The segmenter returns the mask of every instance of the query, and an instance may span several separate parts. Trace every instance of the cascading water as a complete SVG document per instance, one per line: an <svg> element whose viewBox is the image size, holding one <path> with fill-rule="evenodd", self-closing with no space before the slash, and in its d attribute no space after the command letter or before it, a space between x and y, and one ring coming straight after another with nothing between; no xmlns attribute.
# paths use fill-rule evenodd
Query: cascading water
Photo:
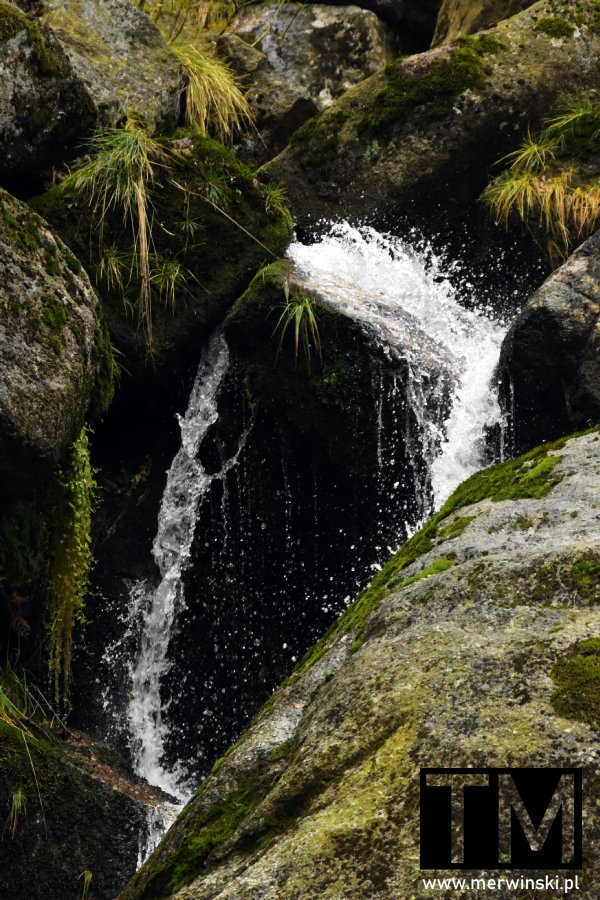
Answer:
<svg viewBox="0 0 600 900"><path fill-rule="evenodd" d="M182 773L175 767L167 770L163 765L165 730L161 684L170 667L168 652L172 630L184 603L182 574L188 560L193 539L199 502L214 476L208 475L197 456L203 438L218 417L216 397L228 365L228 350L223 334L219 331L213 336L201 360L185 416L180 418L181 446L170 468L159 514L158 530L153 547L153 555L162 577L158 587L150 590L144 582L133 588L133 616L141 609L141 623L138 652L130 668L131 696L127 712L132 742L133 759L136 772L152 784L181 799L189 793Z"/></svg>
<svg viewBox="0 0 600 900"><path fill-rule="evenodd" d="M182 800L298 658L366 583L388 556L448 495L457 484L484 463L484 431L500 423L500 411L491 382L504 330L485 307L450 282L451 268L431 251L370 229L339 224L313 245L293 244L288 252L303 285L317 292L322 300L359 326L362 358L368 368L364 402L373 406L357 426L358 409L345 410L348 439L362 466L340 471L341 446L333 460L317 455L314 445L266 410L248 414L243 380L231 365L223 333L217 331L204 352L181 428L181 446L169 470L153 550L161 582L140 581L132 587L121 638L105 651L104 663L131 685L126 710L134 768L147 780ZM156 818L143 857L167 823Z"/></svg>
<svg viewBox="0 0 600 900"><path fill-rule="evenodd" d="M422 433L421 442L433 494L434 508L438 508L458 484L484 464L485 430L501 423L501 411L491 383L506 328L492 318L488 306L476 303L467 308L460 303L459 293L449 279L449 267L428 248L419 251L405 241L389 235L383 235L370 228L355 228L344 222L332 227L330 233L312 245L293 243L288 254L302 272L307 284L342 312L362 322L375 333L384 346L396 348L405 355L409 364L409 389ZM421 389L424 381L432 378L431 363L439 364L440 360L445 361L453 381L449 416L444 422Z"/></svg>

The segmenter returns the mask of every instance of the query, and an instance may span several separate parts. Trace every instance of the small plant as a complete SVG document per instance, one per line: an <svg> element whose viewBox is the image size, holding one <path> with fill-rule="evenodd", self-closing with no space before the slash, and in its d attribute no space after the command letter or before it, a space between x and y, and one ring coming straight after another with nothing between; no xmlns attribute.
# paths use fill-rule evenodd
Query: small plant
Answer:
<svg viewBox="0 0 600 900"><path fill-rule="evenodd" d="M93 878L93 874L90 870L86 869L80 874L79 879L83 880L81 900L88 900L91 884Z"/></svg>
<svg viewBox="0 0 600 900"><path fill-rule="evenodd" d="M285 190L278 186L266 185L264 188L265 210L269 216L285 215L286 211L285 200Z"/></svg>
<svg viewBox="0 0 600 900"><path fill-rule="evenodd" d="M49 664L54 682L54 699L57 704L68 702L70 688L75 626L85 624L84 604L93 558L91 550L91 517L94 506L96 489L95 474L90 462L88 432L85 426L72 447L69 463L59 475L60 492L57 504L55 542L52 564L50 589L48 634L49 640Z"/></svg>
<svg viewBox="0 0 600 900"><path fill-rule="evenodd" d="M131 117L123 129L110 129L96 134L89 142L90 159L66 178L62 183L63 189L89 194L99 222L101 237L106 216L113 210L122 213L124 224L132 230L134 246L134 257L140 282L139 305L139 318L145 332L148 348L152 348L152 316L150 270L152 210L148 190L156 182L159 170L168 168L169 158L164 148L148 134L142 122ZM112 252L105 263L105 270L116 284L122 275L117 257Z"/></svg>
<svg viewBox="0 0 600 900"><path fill-rule="evenodd" d="M313 301L310 297L302 294L290 295L289 283L286 281L283 286L285 298L281 315L274 330L273 335L279 330L280 338L277 354L278 359L288 329L293 326L295 353L295 364L297 368L300 349L302 348L309 373L311 369L311 355L313 347L322 363L322 349L319 329Z"/></svg>
<svg viewBox="0 0 600 900"><path fill-rule="evenodd" d="M9 814L7 824L12 838L14 839L21 820L26 814L27 799L22 786L20 786L11 793L9 800Z"/></svg>
<svg viewBox="0 0 600 900"><path fill-rule="evenodd" d="M103 281L110 290L118 289L123 290L126 281L127 271L131 272L133 258L131 254L120 250L116 245L112 244L103 248L98 269L98 279Z"/></svg>
<svg viewBox="0 0 600 900"><path fill-rule="evenodd" d="M521 147L503 159L511 164L485 189L482 198L507 229L513 216L518 219L547 254L553 264L560 264L568 255L575 240L580 240L591 234L600 218L600 180L585 175L585 167L577 164L588 155L597 153L597 144L600 133L600 105L588 96L576 96L566 100L559 115L546 121L546 128L537 136L529 134Z"/></svg>
<svg viewBox="0 0 600 900"><path fill-rule="evenodd" d="M174 309L177 292L181 289L185 287L189 273L180 261L174 258L166 257L158 257L153 266L151 272L151 284L157 288L160 297L166 305Z"/></svg>
<svg viewBox="0 0 600 900"><path fill-rule="evenodd" d="M221 143L231 143L235 134L253 126L253 115L247 100L241 90L235 75L225 63L217 57L208 42L200 47L190 43L172 43L171 48L178 58L188 77L188 85L186 89L186 124L196 129L205 137L210 131Z"/></svg>

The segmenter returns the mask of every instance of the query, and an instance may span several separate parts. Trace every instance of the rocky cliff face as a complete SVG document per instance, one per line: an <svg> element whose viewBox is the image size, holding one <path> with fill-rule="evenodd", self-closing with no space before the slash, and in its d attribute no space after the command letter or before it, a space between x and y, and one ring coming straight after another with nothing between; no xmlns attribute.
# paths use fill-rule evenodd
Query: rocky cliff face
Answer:
<svg viewBox="0 0 600 900"><path fill-rule="evenodd" d="M600 540L596 519L599 502L600 436L597 432L543 446L518 459L481 472L464 483L422 531L406 544L275 694L240 740L216 766L157 850L123 893L122 898L279 898L338 897L425 897L419 866L418 787L419 766L585 766L584 815L588 868L592 872L599 851L600 819L596 804L597 728L600 721L594 674L584 699L576 676L580 669L595 672L600 622Z"/></svg>

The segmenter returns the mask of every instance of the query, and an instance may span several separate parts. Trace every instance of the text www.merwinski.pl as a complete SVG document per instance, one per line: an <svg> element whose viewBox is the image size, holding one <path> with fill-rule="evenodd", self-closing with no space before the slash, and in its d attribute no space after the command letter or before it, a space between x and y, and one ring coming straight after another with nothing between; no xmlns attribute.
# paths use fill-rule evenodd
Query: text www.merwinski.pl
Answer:
<svg viewBox="0 0 600 900"><path fill-rule="evenodd" d="M573 875L572 877L558 876L549 876L534 878L522 876L514 878L501 876L493 878L482 877L478 878L458 878L460 877L422 879L424 889L432 891L449 890L472 890L511 891L532 889L537 890L557 891L564 894L580 890L579 875Z"/></svg>

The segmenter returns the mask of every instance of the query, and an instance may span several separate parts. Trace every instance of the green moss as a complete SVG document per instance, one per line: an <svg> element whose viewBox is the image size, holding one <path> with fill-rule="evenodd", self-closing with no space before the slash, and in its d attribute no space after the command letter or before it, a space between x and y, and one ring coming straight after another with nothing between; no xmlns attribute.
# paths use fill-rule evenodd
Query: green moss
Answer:
<svg viewBox="0 0 600 900"><path fill-rule="evenodd" d="M92 409L96 414L101 415L107 411L111 404L114 397L116 383L119 376L119 367L117 363L109 332L103 320L99 326L97 341L97 346L100 358L94 388L92 393L91 402Z"/></svg>
<svg viewBox="0 0 600 900"><path fill-rule="evenodd" d="M424 569L418 574L403 580L399 586L400 589L431 576L442 573L454 565L454 561L448 557L438 559L428 567Z"/></svg>
<svg viewBox="0 0 600 900"><path fill-rule="evenodd" d="M551 698L552 706L558 715L584 722L596 729L600 728L600 638L591 638L578 643L570 654L559 660L551 667L550 674L556 689Z"/></svg>
<svg viewBox="0 0 600 900"><path fill-rule="evenodd" d="M588 553L576 559L571 569L571 577L574 583L581 592L586 596L598 599L600 584L600 556L589 550Z"/></svg>
<svg viewBox="0 0 600 900"><path fill-rule="evenodd" d="M503 45L490 35L463 39L454 46L450 58L434 60L425 75L414 77L396 62L388 65L385 70L386 83L375 93L376 104L374 109L359 121L358 132L378 130L392 122L403 119L418 125L422 125L451 113L457 99L465 90L485 87L487 79L483 57L488 54L497 54L503 49Z"/></svg>
<svg viewBox="0 0 600 900"><path fill-rule="evenodd" d="M572 37L575 30L575 27L565 20L556 16L543 16L536 22L535 29L553 38Z"/></svg>
<svg viewBox="0 0 600 900"><path fill-rule="evenodd" d="M63 77L68 73L68 66L57 50L48 46L38 23L30 19L20 10L4 2L0 2L0 41L8 41L23 31L27 32L32 45L31 60L41 75Z"/></svg>
<svg viewBox="0 0 600 900"><path fill-rule="evenodd" d="M437 531L437 537L440 542L452 539L461 535L469 524L473 520L478 516L459 516L451 524Z"/></svg>
<svg viewBox="0 0 600 900"><path fill-rule="evenodd" d="M227 800L218 806L212 805L198 814L194 807L189 807L188 821L184 823L185 813L182 818L181 840L172 855L162 862L152 857L124 891L122 897L126 900L130 887L138 900L166 900L210 866L210 853L231 838L241 823L263 799L270 787L270 780L263 780L253 775L242 778Z"/></svg>
<svg viewBox="0 0 600 900"><path fill-rule="evenodd" d="M516 526L521 530L528 530L534 526L533 520L527 517L519 517L516 521Z"/></svg>
<svg viewBox="0 0 600 900"><path fill-rule="evenodd" d="M42 320L49 330L48 339L52 348L56 354L60 356L63 351L63 335L64 329L68 321L68 316L65 307L57 301L51 299L45 306L42 315ZM55 263L58 270L58 265Z"/></svg>
<svg viewBox="0 0 600 900"><path fill-rule="evenodd" d="M295 739L291 739L281 744L275 749L271 755L271 760L276 761L281 760L287 758L291 753L295 745Z"/></svg>
<svg viewBox="0 0 600 900"><path fill-rule="evenodd" d="M289 140L292 145L305 148L310 160L311 165L317 166L326 165L336 153L339 146L339 133L344 121L344 116L341 110L336 110L329 112L321 113L306 122L295 131Z"/></svg>

